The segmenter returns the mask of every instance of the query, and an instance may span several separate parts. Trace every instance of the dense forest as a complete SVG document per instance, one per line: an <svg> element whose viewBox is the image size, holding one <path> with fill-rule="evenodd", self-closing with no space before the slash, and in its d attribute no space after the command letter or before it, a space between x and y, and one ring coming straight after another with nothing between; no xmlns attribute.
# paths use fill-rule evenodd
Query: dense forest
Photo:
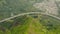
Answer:
<svg viewBox="0 0 60 34"><path fill-rule="evenodd" d="M41 0L0 0L0 17L1 15L0 20L6 18L11 17L11 14L16 15L22 13L35 11L41 11L39 10L34 7L33 8L33 4L37 2L41 2Z"/></svg>

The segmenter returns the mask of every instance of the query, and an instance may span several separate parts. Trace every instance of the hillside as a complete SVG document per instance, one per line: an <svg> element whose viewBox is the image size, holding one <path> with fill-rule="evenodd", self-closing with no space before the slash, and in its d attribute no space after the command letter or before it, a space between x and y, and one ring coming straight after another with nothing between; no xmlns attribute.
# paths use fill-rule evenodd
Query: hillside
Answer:
<svg viewBox="0 0 60 34"><path fill-rule="evenodd" d="M60 34L60 19L58 18L53 17L55 16L60 17L60 1L54 0L0 0L0 34ZM38 12L38 13L37 14L37 12ZM41 14L42 13L44 14ZM47 15L48 14L50 15ZM53 16L50 16L51 15ZM1 23L1 21L2 21L2 22Z"/></svg>
<svg viewBox="0 0 60 34"><path fill-rule="evenodd" d="M15 18L11 20L5 21L7 22L0 23L0 34L54 34L52 33L56 34L60 34L60 28L59 24L60 26L60 21L56 19L55 19L52 17L46 16L46 14L44 18L44 15L39 17L31 16L23 16L16 18ZM35 17L35 18L34 19L34 17ZM53 18L53 19L52 20L52 18Z"/></svg>
<svg viewBox="0 0 60 34"><path fill-rule="evenodd" d="M33 4L37 2L41 2L41 0L0 0L0 20L11 17L12 16L22 13L30 12L35 11L39 11L41 10L37 10L34 6L33 8Z"/></svg>

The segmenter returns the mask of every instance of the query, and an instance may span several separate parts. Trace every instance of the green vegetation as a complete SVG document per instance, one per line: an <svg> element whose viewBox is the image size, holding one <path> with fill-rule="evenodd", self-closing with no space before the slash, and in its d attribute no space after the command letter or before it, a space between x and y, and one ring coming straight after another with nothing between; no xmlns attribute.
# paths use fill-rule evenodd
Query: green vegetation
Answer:
<svg viewBox="0 0 60 34"><path fill-rule="evenodd" d="M13 16L21 13L29 12L36 11L41 11L39 10L34 7L33 8L33 4L37 2L41 2L43 0L1 0L0 3L0 17L1 15L0 20L6 18L11 17L11 13L13 13Z"/></svg>
<svg viewBox="0 0 60 34"><path fill-rule="evenodd" d="M42 16L35 18L34 18L31 16L25 16L27 15L19 17L3 22L4 23L0 23L0 33L3 34L54 34L52 33L56 34L60 34L60 27L59 24L60 26L60 21L56 19L53 18L52 20L52 17L42 15ZM34 15L34 17L35 17L35 16Z"/></svg>
<svg viewBox="0 0 60 34"><path fill-rule="evenodd" d="M41 15L35 16L37 14L32 14L34 15L30 14L30 15L26 15L17 17L13 19L5 21L5 22L0 23L0 34L60 34L60 20L54 18L49 16L43 15L39 16ZM41 10L39 10L34 7L33 6L34 3L38 2L42 2L42 0L0 0L0 20L10 17L11 17L11 13L13 13L13 16L21 13L29 12L33 12L37 11L41 12Z"/></svg>

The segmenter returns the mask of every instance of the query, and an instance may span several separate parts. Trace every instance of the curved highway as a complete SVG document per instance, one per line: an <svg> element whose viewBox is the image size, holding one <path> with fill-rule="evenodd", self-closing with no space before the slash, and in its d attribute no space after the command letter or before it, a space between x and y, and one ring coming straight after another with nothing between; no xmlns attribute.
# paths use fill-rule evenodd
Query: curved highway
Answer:
<svg viewBox="0 0 60 34"><path fill-rule="evenodd" d="M56 16L52 15L39 12L29 12L27 13L23 13L10 17L0 21L0 23L6 21L14 18L20 16L30 14L35 14L40 13L45 15L54 17L55 18L60 20L60 18Z"/></svg>

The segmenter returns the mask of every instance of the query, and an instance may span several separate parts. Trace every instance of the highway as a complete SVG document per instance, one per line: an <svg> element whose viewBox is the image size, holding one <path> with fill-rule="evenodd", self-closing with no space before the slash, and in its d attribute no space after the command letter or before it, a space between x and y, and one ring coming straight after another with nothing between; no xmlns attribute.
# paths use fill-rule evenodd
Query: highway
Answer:
<svg viewBox="0 0 60 34"><path fill-rule="evenodd" d="M53 17L60 20L60 18L56 16L52 15L39 12L30 12L26 13L21 13L17 15L4 19L0 21L0 23L11 19L24 15L32 14L36 14L40 13L45 15Z"/></svg>

